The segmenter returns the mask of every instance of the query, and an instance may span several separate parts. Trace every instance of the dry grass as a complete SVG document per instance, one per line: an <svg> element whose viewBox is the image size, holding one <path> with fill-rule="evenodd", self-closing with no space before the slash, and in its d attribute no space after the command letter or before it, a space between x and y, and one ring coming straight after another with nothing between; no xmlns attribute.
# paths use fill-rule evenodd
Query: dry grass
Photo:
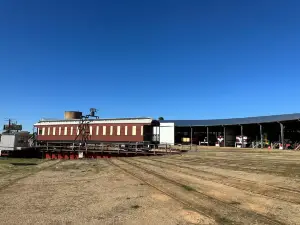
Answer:
<svg viewBox="0 0 300 225"><path fill-rule="evenodd" d="M187 185L182 185L182 188L188 191L194 191L196 190L192 187Z"/></svg>
<svg viewBox="0 0 300 225"><path fill-rule="evenodd" d="M138 157L122 161L115 159L111 160L122 168L127 169L132 176L105 160L85 160L47 161L28 159L0 160L0 220L6 224L34 224L171 224L274 224L278 223L287 224L300 224L300 177L300 154L287 151L260 151L209 148L197 152L165 157ZM154 188L147 184L152 184Z"/></svg>

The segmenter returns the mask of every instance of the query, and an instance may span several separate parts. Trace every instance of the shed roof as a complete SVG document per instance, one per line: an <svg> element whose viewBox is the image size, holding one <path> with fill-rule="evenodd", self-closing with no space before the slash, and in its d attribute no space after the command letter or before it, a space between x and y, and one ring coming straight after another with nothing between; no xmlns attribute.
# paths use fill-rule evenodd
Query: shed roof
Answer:
<svg viewBox="0 0 300 225"><path fill-rule="evenodd" d="M269 123L276 122L280 122L296 120L300 119L300 113L296 113L292 114L275 115L265 116L254 117L238 118L222 119L204 120L168 120L160 121L160 123L168 122L172 122L177 126L212 126L233 125L252 124Z"/></svg>

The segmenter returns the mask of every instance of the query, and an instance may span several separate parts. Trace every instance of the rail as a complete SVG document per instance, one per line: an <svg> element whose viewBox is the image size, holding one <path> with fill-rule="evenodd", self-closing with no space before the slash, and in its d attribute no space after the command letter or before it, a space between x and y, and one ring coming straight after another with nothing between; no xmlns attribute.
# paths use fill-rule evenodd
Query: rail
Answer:
<svg viewBox="0 0 300 225"><path fill-rule="evenodd" d="M300 143L297 143L297 144L294 149L295 151L299 151L300 149Z"/></svg>
<svg viewBox="0 0 300 225"><path fill-rule="evenodd" d="M272 149L279 148L280 143L278 142L273 142L272 144L271 142L271 147Z"/></svg>
<svg viewBox="0 0 300 225"><path fill-rule="evenodd" d="M84 145L79 145L74 143L60 142L55 143L51 142L48 142L43 145L39 146L40 150L45 151L64 151L69 152L67 151L74 152L112 152L116 153L129 152L135 152L137 153L144 152L163 153L169 154L167 153L181 152L180 150L174 149L169 145L165 144L161 145L150 144L147 142L139 142L117 143L96 143Z"/></svg>
<svg viewBox="0 0 300 225"><path fill-rule="evenodd" d="M252 148L262 148L262 145L260 141L256 141L258 142L252 142Z"/></svg>

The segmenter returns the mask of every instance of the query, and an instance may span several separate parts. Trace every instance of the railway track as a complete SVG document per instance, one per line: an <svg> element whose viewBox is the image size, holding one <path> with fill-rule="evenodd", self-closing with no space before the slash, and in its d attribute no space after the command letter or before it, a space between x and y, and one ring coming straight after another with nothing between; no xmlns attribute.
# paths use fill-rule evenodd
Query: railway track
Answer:
<svg viewBox="0 0 300 225"><path fill-rule="evenodd" d="M229 179L247 183L253 185L257 185L257 183L256 182L244 179L231 176L222 175L220 174L209 171L201 170L202 169L192 168L187 166L183 166L181 161L174 161L176 162L180 162L180 164L172 163L166 161L162 161L157 159L153 159L153 158L150 160L155 161L156 161L160 163L163 163L191 170L196 171L203 173L210 174L216 176L220 177L218 178ZM280 190L283 190L300 194L300 190L295 189L291 188L284 187L267 184L259 184L260 188L262 186L266 186L272 188Z"/></svg>
<svg viewBox="0 0 300 225"><path fill-rule="evenodd" d="M299 165L300 165L300 162L294 159L293 160L283 159L268 159L268 162L264 162L265 158L252 159L244 158L238 157L240 158L233 158L237 156L235 156L230 158L231 159L226 158L226 156L222 157L218 157L206 156L202 158L193 158L191 157L187 158L183 158L180 160L187 162L194 161L196 162L200 160L202 161L204 160L202 159L213 161L230 163L236 164L234 163L240 163L242 159L243 160L246 161L249 165L257 163L257 164L261 164L263 162L264 164L268 163L268 165L281 165L288 166L292 164ZM207 162L208 161L203 161L205 162Z"/></svg>
<svg viewBox="0 0 300 225"><path fill-rule="evenodd" d="M233 162L234 161L229 162L229 161L224 162L224 160L213 160L215 161L205 162L201 162L201 164L209 166L214 166L217 162L219 166L223 168L234 169L238 166L239 168L239 170L248 171L252 171L254 170L260 172L271 174L277 174L286 175L286 172L287 166L282 165L266 164L262 166L262 162L258 163L252 163L246 162L248 163L242 163L237 161ZM287 174L289 176L294 174ZM194 161L192 162L196 162L198 161Z"/></svg>
<svg viewBox="0 0 300 225"><path fill-rule="evenodd" d="M211 174L216 178L209 178L202 175L194 174L188 172L184 172L177 169L172 168L172 171L177 171L175 172L183 173L190 176L199 178L203 180L209 181L225 185L229 187L237 188L237 189L260 195L265 197L288 202L295 204L300 204L300 195L298 195L299 191L295 192L288 191L289 193L284 189L266 185L259 185L255 182L221 175L204 171L193 169L193 171L197 171L202 173ZM160 163L164 163L168 165L179 167L181 169L192 170L191 168L179 166L175 164L157 160L152 159L152 160ZM160 165L154 164L148 161L141 161L134 159L140 162L165 169L171 170L170 168ZM296 192L297 196L291 196L291 194L295 194ZM283 189L285 193L281 193ZM227 181L222 181L223 178ZM290 200L294 198L296 200Z"/></svg>
<svg viewBox="0 0 300 225"><path fill-rule="evenodd" d="M9 182L5 184L0 186L0 191L2 191L8 188L12 185L16 183L21 180L31 176L46 169L52 168L53 167L63 162L64 161L60 161L62 160L55 162L51 164L37 169L33 171L29 172L24 175L22 175L14 179L9 181ZM38 164L40 166L43 164L47 163L45 162ZM16 171L14 171L8 174L12 174Z"/></svg>
<svg viewBox="0 0 300 225"><path fill-rule="evenodd" d="M216 163L217 163L221 166L228 167L232 167L232 165L239 165L240 168L246 170L253 169L253 165L258 170L262 172L266 172L266 173L270 172L270 169L277 169L278 171L278 167L286 168L286 167L291 165L291 163L279 163L277 160L277 163L264 163L264 166L260 166L262 165L262 160L254 160L241 163L242 158L234 160L232 159L229 160L211 157L204 157L206 158L196 159L182 159L181 162L186 162L191 163L191 162L210 166L215 164ZM265 170L266 166L269 170L267 171ZM294 165L299 166L298 164L293 163Z"/></svg>
<svg viewBox="0 0 300 225"><path fill-rule="evenodd" d="M131 171L130 171L127 169L123 168L120 166L112 162L112 160L107 159L108 163L113 166L118 168L118 169L131 176L143 183L147 184L149 187L153 188L158 191L167 196L178 202L195 211L205 216L210 219L214 220L211 216L206 214L202 211L200 210L196 207L190 204L190 203L183 199L181 199L172 194L167 192L161 188L157 187L157 186L152 184L144 179L136 175Z"/></svg>
<svg viewBox="0 0 300 225"><path fill-rule="evenodd" d="M228 155L220 156L211 156L207 155L209 156L205 156L205 159L210 159L232 161L241 161L241 159L248 160L246 161L250 163L255 162L262 162L267 157L261 157L255 156L255 158L254 159L250 158L250 159L244 156L236 155L230 155L230 159L228 159ZM297 159L291 158L268 158L268 162L270 163L287 164L293 163L298 164L300 164L300 163ZM193 159L193 157L190 157L190 159ZM245 158L242 158L243 157Z"/></svg>
<svg viewBox="0 0 300 225"><path fill-rule="evenodd" d="M219 199L210 196L204 193L198 191L193 189L189 191L192 192L194 199L197 195L198 201L202 201L202 204L199 203L195 208L200 208L201 213L205 213L207 215L211 215L218 221L225 216L230 215L233 219L233 224L239 223L244 224L286 224L265 215L260 214L256 212L246 210ZM178 187L182 187L186 186L184 183L171 179L152 170L147 169L131 161L126 160L122 159L118 159L122 162L124 162L133 167L158 178L162 181L174 185ZM156 186L155 184L151 184L152 186Z"/></svg>

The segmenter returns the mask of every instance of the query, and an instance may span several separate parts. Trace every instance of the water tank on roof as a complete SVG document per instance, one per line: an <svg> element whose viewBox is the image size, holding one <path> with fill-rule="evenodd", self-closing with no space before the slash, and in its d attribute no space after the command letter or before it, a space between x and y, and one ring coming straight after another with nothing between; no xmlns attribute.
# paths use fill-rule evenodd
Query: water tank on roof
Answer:
<svg viewBox="0 0 300 225"><path fill-rule="evenodd" d="M64 116L65 119L81 119L82 115L82 112L76 111L65 111Z"/></svg>

